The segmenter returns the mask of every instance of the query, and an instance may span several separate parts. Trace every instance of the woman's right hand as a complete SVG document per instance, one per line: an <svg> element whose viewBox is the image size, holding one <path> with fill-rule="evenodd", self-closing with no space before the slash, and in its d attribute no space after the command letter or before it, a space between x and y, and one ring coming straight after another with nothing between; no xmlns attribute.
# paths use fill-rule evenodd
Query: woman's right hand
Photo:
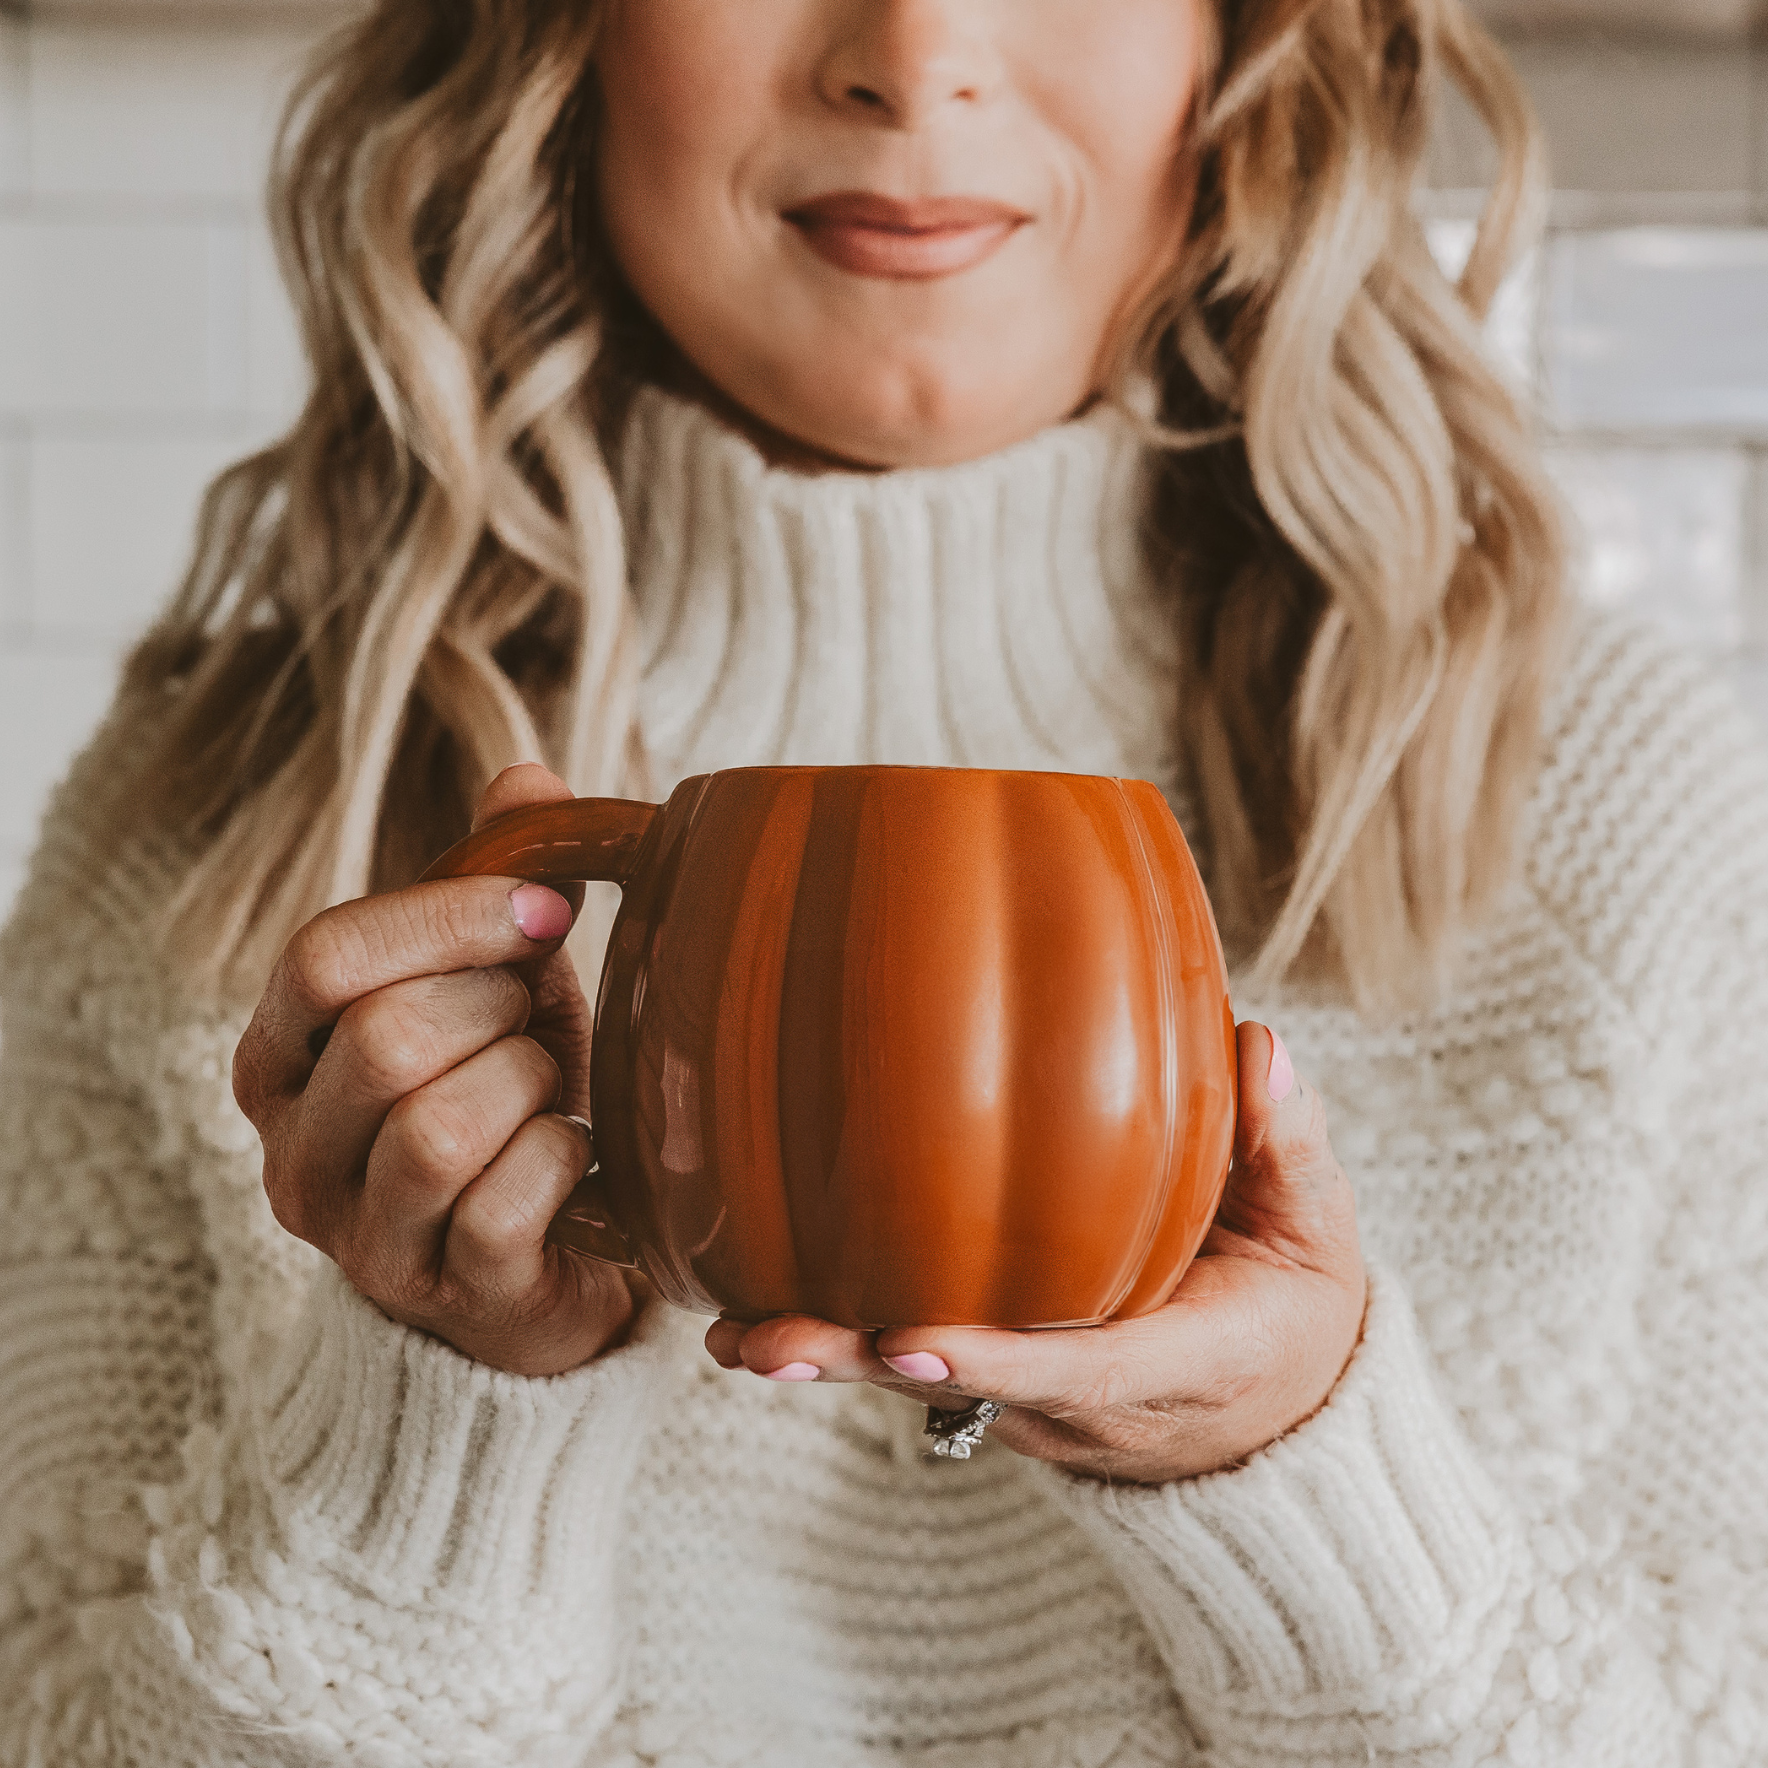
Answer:
<svg viewBox="0 0 1768 1768"><path fill-rule="evenodd" d="M590 1138L562 1112L586 1116L592 1015L562 942L583 897L491 877L429 883L331 908L310 922L289 942L234 1058L234 1095L263 1138L265 1190L281 1225L333 1258L354 1286L391 1318L440 1338L470 1357L518 1375L545 1376L575 1368L614 1344L629 1324L634 1300L621 1272L546 1243L547 1227L586 1171ZM531 765L507 770L489 787L474 826L521 805L573 796L548 770Z"/></svg>

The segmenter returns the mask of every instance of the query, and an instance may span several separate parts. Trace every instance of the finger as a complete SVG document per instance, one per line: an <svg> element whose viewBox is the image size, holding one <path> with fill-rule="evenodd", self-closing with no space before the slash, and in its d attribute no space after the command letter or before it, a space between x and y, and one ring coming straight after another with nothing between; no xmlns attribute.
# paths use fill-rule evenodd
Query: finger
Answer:
<svg viewBox="0 0 1768 1768"><path fill-rule="evenodd" d="M740 1349L743 1338L751 1328L747 1323L722 1318L712 1322L706 1334L704 1342L709 1355L725 1370L734 1371L745 1368Z"/></svg>
<svg viewBox="0 0 1768 1768"><path fill-rule="evenodd" d="M548 1111L524 1121L486 1168L467 1185L454 1204L447 1227L443 1266L481 1295L513 1297L525 1296L545 1281L548 1256L546 1230L582 1178L592 1158L591 1139L580 1123Z"/></svg>
<svg viewBox="0 0 1768 1768"><path fill-rule="evenodd" d="M516 966L516 973L526 985L533 1005L525 1033L547 1050L559 1067L565 1081L559 1110L591 1116L590 1083L595 1011L582 986L570 953L561 949L537 964Z"/></svg>
<svg viewBox="0 0 1768 1768"><path fill-rule="evenodd" d="M493 877L441 880L341 905L316 917L296 933L280 959L236 1059L236 1084L243 1067L247 1087L262 1097L298 1091L310 1077L331 1030L348 1007L380 989L417 977L533 960L559 947L575 916L566 898L544 886Z"/></svg>
<svg viewBox="0 0 1768 1768"><path fill-rule="evenodd" d="M448 916L467 917L474 940L483 945L488 911L497 951L486 962L527 961L558 947L558 937L536 938L530 935L552 933L545 916L558 920L557 908L530 886L505 920L496 917L494 900L500 888L512 900L522 891L521 881L473 881L470 886L480 902L476 916L460 907L460 891L446 897L427 896L428 920L387 896L368 898L327 912L301 931L281 959L234 1060L235 1092L241 1106L258 1123L262 1102L304 1085L328 1044L344 1005L403 974L454 970L475 962L471 953L453 955L452 961L423 961L423 951L462 928L446 924ZM546 768L529 762L502 771L482 796L473 828L524 804L571 799L570 787ZM549 894L567 900L573 917L582 909L583 889L572 886ZM397 919L401 923L390 937L385 924ZM416 887L432 893L445 886ZM413 940L414 923L424 931Z"/></svg>
<svg viewBox="0 0 1768 1768"><path fill-rule="evenodd" d="M1232 1328L1226 1313L1180 1295L1149 1316L1091 1328L1038 1332L969 1328L905 1328L878 1334L875 1350L908 1391L934 1405L949 1405L966 1398L986 1398L1066 1416L1157 1402L1168 1404L1185 1389L1191 1372L1219 1367Z"/></svg>
<svg viewBox="0 0 1768 1768"><path fill-rule="evenodd" d="M1254 1021L1245 1021L1236 1028L1240 1097L1236 1128L1236 1161L1250 1160L1273 1141L1293 1148L1307 1142L1326 1143L1324 1111L1317 1094L1297 1073L1286 1046L1272 1030Z"/></svg>
<svg viewBox="0 0 1768 1768"><path fill-rule="evenodd" d="M717 1321L707 1335L707 1350L727 1369L744 1368L775 1381L865 1382L892 1376L875 1354L872 1334L849 1329L807 1316L790 1315L747 1326L731 1321Z"/></svg>
<svg viewBox="0 0 1768 1768"><path fill-rule="evenodd" d="M1354 1197L1330 1144L1325 1108L1318 1092L1298 1076L1284 1044L1267 1028L1249 1020L1238 1027L1240 1098L1234 1163L1218 1214L1216 1231L1238 1237L1237 1252L1284 1261L1312 1271L1334 1268L1354 1241Z"/></svg>
<svg viewBox="0 0 1768 1768"><path fill-rule="evenodd" d="M476 832L488 823L513 810L537 803L571 801L575 795L565 781L542 765L530 762L517 764L503 770L490 783L481 797L472 822L472 830Z"/></svg>
<svg viewBox="0 0 1768 1768"><path fill-rule="evenodd" d="M399 1102L390 1113L368 1159L366 1181L347 1233L349 1274L379 1285L401 1287L433 1276L441 1269L450 1216L461 1196L536 1113L550 1110L558 1092L558 1073L550 1057L529 1039L509 1036Z"/></svg>
<svg viewBox="0 0 1768 1768"><path fill-rule="evenodd" d="M472 823L473 833L499 817L532 804L573 801L576 796L567 783L540 763L519 763L505 769L493 779L482 796ZM574 914L580 913L585 897L584 885L579 883L549 885L570 903Z"/></svg>
<svg viewBox="0 0 1768 1768"><path fill-rule="evenodd" d="M567 1083L560 1108L587 1113L589 1061L593 1016L569 953L560 947L520 967L519 973L529 989L534 1005L528 1033L544 1046L558 1063ZM506 768L492 780L480 800L472 825L474 833L498 817L531 804L573 801L575 794L564 780L539 763L529 762ZM586 898L584 885L555 883L552 887L570 903L574 917L580 915Z"/></svg>
<svg viewBox="0 0 1768 1768"><path fill-rule="evenodd" d="M436 1081L479 1052L524 1029L531 1010L528 991L508 967L499 967L410 980L378 991L346 1009L309 1084L296 1102L295 1115L311 1148L324 1150L324 1170L340 1185L354 1186L393 1106Z"/></svg>

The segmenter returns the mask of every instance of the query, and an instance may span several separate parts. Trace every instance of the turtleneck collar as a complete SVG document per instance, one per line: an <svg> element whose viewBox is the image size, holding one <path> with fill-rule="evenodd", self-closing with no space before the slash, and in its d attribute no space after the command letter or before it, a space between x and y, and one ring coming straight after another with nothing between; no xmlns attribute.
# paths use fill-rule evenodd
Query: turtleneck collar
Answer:
<svg viewBox="0 0 1768 1768"><path fill-rule="evenodd" d="M1171 618L1149 585L1140 541L1143 449L1129 420L1108 406L984 459L949 468L807 474L770 467L754 445L699 406L651 388L638 395L620 451L621 497L645 651L641 718L659 793L690 773L741 765L894 763L1040 769L1143 777L1171 787L1177 665Z"/></svg>

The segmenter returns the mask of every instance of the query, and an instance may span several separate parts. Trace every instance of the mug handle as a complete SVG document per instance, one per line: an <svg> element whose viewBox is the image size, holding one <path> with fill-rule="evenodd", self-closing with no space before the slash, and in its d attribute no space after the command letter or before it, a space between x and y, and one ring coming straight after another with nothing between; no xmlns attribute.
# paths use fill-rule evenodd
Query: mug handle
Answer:
<svg viewBox="0 0 1768 1768"><path fill-rule="evenodd" d="M451 848L424 873L421 882L472 876L506 876L549 885L596 881L626 885L634 874L641 846L661 813L658 805L615 799L581 799L526 806L494 819ZM621 1268L639 1268L629 1242L611 1220L602 1201L591 1125L575 1118L591 1137L591 1162L582 1179L547 1229L547 1242Z"/></svg>

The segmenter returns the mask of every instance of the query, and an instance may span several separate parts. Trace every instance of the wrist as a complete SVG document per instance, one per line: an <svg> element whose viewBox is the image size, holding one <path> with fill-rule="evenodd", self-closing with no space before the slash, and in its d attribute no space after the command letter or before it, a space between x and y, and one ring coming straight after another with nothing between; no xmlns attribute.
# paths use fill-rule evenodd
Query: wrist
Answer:
<svg viewBox="0 0 1768 1768"><path fill-rule="evenodd" d="M1070 1459L1057 1452L1040 1456L1070 1476L1116 1485L1156 1486L1232 1472L1305 1426L1326 1408L1358 1355L1368 1318L1370 1285L1359 1259L1354 1286L1322 1291L1317 1318L1291 1341L1295 1348L1284 1367L1267 1363L1223 1376L1213 1391L1189 1397L1183 1406L1172 1408L1170 1430L1152 1439L1146 1431L1129 1432L1124 1453L1101 1453L1095 1440L1084 1459Z"/></svg>
<svg viewBox="0 0 1768 1768"><path fill-rule="evenodd" d="M369 1297L390 1320L423 1334L487 1369L524 1379L546 1379L571 1374L626 1346L641 1305L622 1273L598 1267L587 1272L567 1271L566 1281L578 1276L581 1293L545 1312L515 1305L501 1318L460 1319L459 1315L433 1308L406 1311ZM569 1267L584 1263L571 1253L556 1254Z"/></svg>
<svg viewBox="0 0 1768 1768"><path fill-rule="evenodd" d="M276 1365L252 1399L284 1552L314 1563L341 1562L348 1575L391 1601L480 1609L486 1602L556 1604L573 1612L606 1607L602 1561L619 1543L618 1513L672 1342L670 1311L653 1306L640 1312L625 1352L552 1379L526 1379L493 1369L429 1335L396 1323L328 1266L320 1274ZM473 1519L464 1537L453 1523L458 1514Z"/></svg>

